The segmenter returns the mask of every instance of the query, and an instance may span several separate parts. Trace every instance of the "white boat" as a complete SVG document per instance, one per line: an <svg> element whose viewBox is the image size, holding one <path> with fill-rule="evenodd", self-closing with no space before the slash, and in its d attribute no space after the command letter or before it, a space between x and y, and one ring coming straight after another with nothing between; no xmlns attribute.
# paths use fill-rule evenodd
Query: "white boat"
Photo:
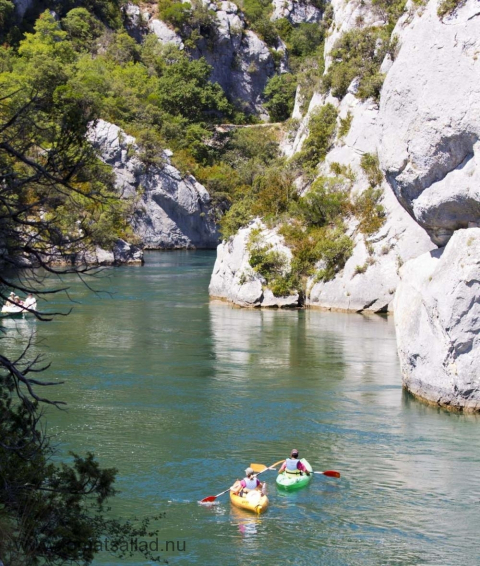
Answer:
<svg viewBox="0 0 480 566"><path fill-rule="evenodd" d="M1 310L1 314L8 315L17 315L26 314L30 311L26 309L36 310L37 304L35 297L29 300L28 301L28 297L24 303L18 303L14 300L7 300L5 304L3 305Z"/></svg>

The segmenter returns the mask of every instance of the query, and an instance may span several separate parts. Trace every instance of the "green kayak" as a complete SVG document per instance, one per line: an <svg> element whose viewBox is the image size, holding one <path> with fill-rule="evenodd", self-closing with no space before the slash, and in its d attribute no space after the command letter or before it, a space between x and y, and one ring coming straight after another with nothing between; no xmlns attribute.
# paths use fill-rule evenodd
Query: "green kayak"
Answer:
<svg viewBox="0 0 480 566"><path fill-rule="evenodd" d="M308 461L302 458L300 461L302 462L310 473L310 475L291 474L284 472L278 475L276 479L276 483L279 488L289 491L299 489L304 487L309 484L310 481L313 476L312 468Z"/></svg>

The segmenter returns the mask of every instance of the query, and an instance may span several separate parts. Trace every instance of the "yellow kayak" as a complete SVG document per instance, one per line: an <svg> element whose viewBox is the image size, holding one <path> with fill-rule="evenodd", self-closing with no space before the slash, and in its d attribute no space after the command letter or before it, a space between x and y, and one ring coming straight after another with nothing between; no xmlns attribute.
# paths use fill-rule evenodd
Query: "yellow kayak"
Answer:
<svg viewBox="0 0 480 566"><path fill-rule="evenodd" d="M258 514L265 512L268 506L268 500L267 496L262 494L259 490L254 490L249 492L244 496L240 496L230 490L230 499L232 504L237 507L247 510L251 511Z"/></svg>

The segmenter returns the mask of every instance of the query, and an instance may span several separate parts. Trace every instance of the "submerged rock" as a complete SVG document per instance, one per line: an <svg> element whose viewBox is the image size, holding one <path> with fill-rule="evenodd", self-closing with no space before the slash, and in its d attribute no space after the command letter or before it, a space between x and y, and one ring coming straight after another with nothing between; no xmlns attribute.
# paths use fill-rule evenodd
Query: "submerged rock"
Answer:
<svg viewBox="0 0 480 566"><path fill-rule="evenodd" d="M116 187L122 196L135 199L135 212L132 221L133 230L147 249L204 248L215 248L218 243L218 235L210 198L207 190L190 175L183 176L170 162L171 152L165 151L156 156L156 162L147 166L141 161L141 150L134 137L127 135L117 126L100 119L91 133L91 140L99 150L104 161L112 166L116 181Z"/></svg>
<svg viewBox="0 0 480 566"><path fill-rule="evenodd" d="M405 388L418 397L436 405L467 411L480 411L480 228L457 230L445 248L432 251L406 263L400 271L401 279L395 297L395 322L399 355Z"/></svg>

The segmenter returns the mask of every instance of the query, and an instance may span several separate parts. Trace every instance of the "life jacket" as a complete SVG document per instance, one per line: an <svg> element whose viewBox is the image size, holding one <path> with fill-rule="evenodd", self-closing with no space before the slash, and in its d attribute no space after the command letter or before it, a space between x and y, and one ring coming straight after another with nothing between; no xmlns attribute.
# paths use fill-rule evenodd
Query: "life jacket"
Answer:
<svg viewBox="0 0 480 566"><path fill-rule="evenodd" d="M252 478L245 477L244 480L246 485L244 486L248 489L251 490L256 489L257 485L258 487L257 479L256 477Z"/></svg>
<svg viewBox="0 0 480 566"><path fill-rule="evenodd" d="M301 472L297 467L299 460L297 459L286 458L286 469L285 471L290 474L300 474Z"/></svg>

